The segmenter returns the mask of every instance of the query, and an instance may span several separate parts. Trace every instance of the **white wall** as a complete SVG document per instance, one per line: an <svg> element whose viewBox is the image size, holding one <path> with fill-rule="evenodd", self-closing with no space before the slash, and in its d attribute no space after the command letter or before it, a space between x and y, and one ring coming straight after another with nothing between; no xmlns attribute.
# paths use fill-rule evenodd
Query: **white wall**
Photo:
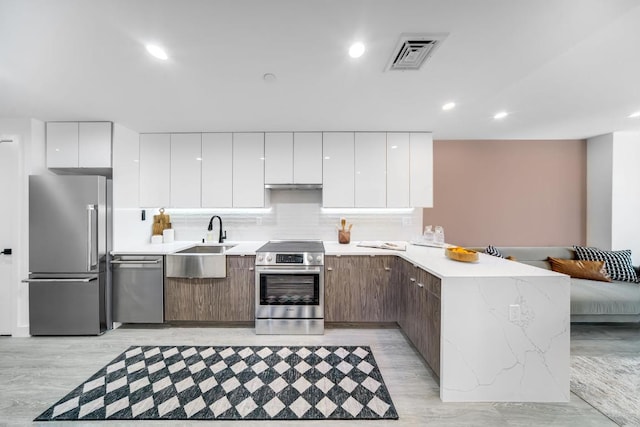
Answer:
<svg viewBox="0 0 640 427"><path fill-rule="evenodd" d="M587 245L614 250L631 249L634 265L640 265L640 223L637 219L640 211L640 132L616 132L588 139L587 146Z"/></svg>
<svg viewBox="0 0 640 427"><path fill-rule="evenodd" d="M587 228L586 233L587 245L609 250L612 243L612 217L613 161L613 134L608 134L587 139Z"/></svg>
<svg viewBox="0 0 640 427"><path fill-rule="evenodd" d="M12 210L14 219L13 244L11 287L11 295L12 319L11 332L13 336L29 336L28 285L21 282L28 274L28 174L47 173L45 162L45 128L43 122L32 119L18 119L2 118L0 122L0 134L12 136L19 145L18 164L17 168L18 176L7 180L6 175L12 172L0 170L0 185L8 185L15 186L17 197L15 203L9 206L3 204L3 208Z"/></svg>
<svg viewBox="0 0 640 427"><path fill-rule="evenodd" d="M640 264L640 205L640 132L616 132L613 140L612 211L612 237L611 244L613 249L631 249L635 265Z"/></svg>

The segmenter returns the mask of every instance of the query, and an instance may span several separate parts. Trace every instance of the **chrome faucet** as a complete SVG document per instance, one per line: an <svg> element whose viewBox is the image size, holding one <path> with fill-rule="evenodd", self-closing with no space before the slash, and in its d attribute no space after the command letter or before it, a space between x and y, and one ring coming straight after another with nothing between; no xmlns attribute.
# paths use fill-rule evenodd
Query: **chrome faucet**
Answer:
<svg viewBox="0 0 640 427"><path fill-rule="evenodd" d="M227 238L225 230L223 235L222 222L221 216L215 215L213 216L212 216L208 225L208 231L212 231L213 229L213 221L216 217L219 221L219 226L220 224L219 231L219 236L218 243L223 243L223 241Z"/></svg>

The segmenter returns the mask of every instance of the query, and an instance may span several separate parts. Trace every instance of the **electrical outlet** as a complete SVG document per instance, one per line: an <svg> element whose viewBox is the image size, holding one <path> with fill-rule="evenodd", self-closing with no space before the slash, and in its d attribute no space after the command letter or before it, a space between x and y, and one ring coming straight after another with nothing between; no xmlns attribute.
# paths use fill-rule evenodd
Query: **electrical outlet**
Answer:
<svg viewBox="0 0 640 427"><path fill-rule="evenodd" d="M256 217L256 225L262 225L262 217Z"/></svg>
<svg viewBox="0 0 640 427"><path fill-rule="evenodd" d="M402 217L402 225L403 227L407 227L412 225L412 218L410 217Z"/></svg>
<svg viewBox="0 0 640 427"><path fill-rule="evenodd" d="M509 305L509 321L515 322L520 321L521 317L521 308L519 304L513 304Z"/></svg>

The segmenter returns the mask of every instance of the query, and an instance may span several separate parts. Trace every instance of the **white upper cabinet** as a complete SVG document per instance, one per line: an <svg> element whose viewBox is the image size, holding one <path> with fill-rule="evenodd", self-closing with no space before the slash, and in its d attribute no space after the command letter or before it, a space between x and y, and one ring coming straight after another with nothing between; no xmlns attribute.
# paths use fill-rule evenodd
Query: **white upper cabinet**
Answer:
<svg viewBox="0 0 640 427"><path fill-rule="evenodd" d="M117 209L120 208L139 208L139 184L140 172L139 174L140 136L138 133L114 123L113 136L113 207Z"/></svg>
<svg viewBox="0 0 640 427"><path fill-rule="evenodd" d="M410 133L410 203L411 207L433 207L433 141L431 133Z"/></svg>
<svg viewBox="0 0 640 427"><path fill-rule="evenodd" d="M140 207L165 207L170 205L170 179L171 157L171 145L170 134L140 134L140 154L139 158L140 170Z"/></svg>
<svg viewBox="0 0 640 427"><path fill-rule="evenodd" d="M52 168L57 168L78 167L79 122L46 122L46 135L47 167Z"/></svg>
<svg viewBox="0 0 640 427"><path fill-rule="evenodd" d="M354 132L328 132L323 134L323 190L322 195L324 207L354 207Z"/></svg>
<svg viewBox="0 0 640 427"><path fill-rule="evenodd" d="M232 133L202 133L202 173L201 188L202 208L228 208L233 206L233 195L232 191L233 185L233 140Z"/></svg>
<svg viewBox="0 0 640 427"><path fill-rule="evenodd" d="M47 167L52 168L112 168L112 122L47 122L46 127Z"/></svg>
<svg viewBox="0 0 640 427"><path fill-rule="evenodd" d="M112 122L79 122L79 145L78 166L82 168L112 168Z"/></svg>
<svg viewBox="0 0 640 427"><path fill-rule="evenodd" d="M265 194L264 183L264 133L233 133L233 207L264 207L264 198Z"/></svg>
<svg viewBox="0 0 640 427"><path fill-rule="evenodd" d="M392 208L405 208L410 206L410 154L409 133L387 133L387 141L386 145L387 155L387 173L386 177L387 199L387 207Z"/></svg>
<svg viewBox="0 0 640 427"><path fill-rule="evenodd" d="M293 182L297 184L321 184L323 175L323 157L322 132L297 132L293 134L294 141L293 158Z"/></svg>
<svg viewBox="0 0 640 427"><path fill-rule="evenodd" d="M289 132L282 132L280 133L265 133L264 147L265 161L265 184L288 184L293 183L294 171L294 140L293 133Z"/></svg>
<svg viewBox="0 0 640 427"><path fill-rule="evenodd" d="M180 134L171 134L170 142L171 148L170 187L170 206L177 208L199 208L201 205L201 168L202 166L201 133L182 133Z"/></svg>
<svg viewBox="0 0 640 427"><path fill-rule="evenodd" d="M369 207L382 208L386 207L386 133L382 132L355 132L355 207Z"/></svg>

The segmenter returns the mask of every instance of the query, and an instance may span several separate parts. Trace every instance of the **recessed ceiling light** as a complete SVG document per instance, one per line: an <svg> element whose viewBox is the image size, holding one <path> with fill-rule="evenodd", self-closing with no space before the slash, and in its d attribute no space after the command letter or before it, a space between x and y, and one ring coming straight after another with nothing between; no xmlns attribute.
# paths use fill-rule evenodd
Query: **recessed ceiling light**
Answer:
<svg viewBox="0 0 640 427"><path fill-rule="evenodd" d="M635 118L640 117L640 111L636 111L638 112L635 112L629 115L628 118Z"/></svg>
<svg viewBox="0 0 640 427"><path fill-rule="evenodd" d="M442 106L442 110L449 110L454 109L456 104L453 102L448 102Z"/></svg>
<svg viewBox="0 0 640 427"><path fill-rule="evenodd" d="M168 56L164 50L160 47L156 45L148 44L150 45L146 45L146 48L149 53L156 58L163 60L167 60Z"/></svg>
<svg viewBox="0 0 640 427"><path fill-rule="evenodd" d="M499 112L494 115L494 119L498 119L497 120L505 118L507 115L508 117L508 113L504 111L500 112Z"/></svg>
<svg viewBox="0 0 640 427"><path fill-rule="evenodd" d="M357 58L363 55L365 48L364 44L360 42L355 42L357 43L352 44L350 48L349 49L349 55L353 58Z"/></svg>
<svg viewBox="0 0 640 427"><path fill-rule="evenodd" d="M391 149L396 149L399 147L397 145L393 145L392 144Z"/></svg>

